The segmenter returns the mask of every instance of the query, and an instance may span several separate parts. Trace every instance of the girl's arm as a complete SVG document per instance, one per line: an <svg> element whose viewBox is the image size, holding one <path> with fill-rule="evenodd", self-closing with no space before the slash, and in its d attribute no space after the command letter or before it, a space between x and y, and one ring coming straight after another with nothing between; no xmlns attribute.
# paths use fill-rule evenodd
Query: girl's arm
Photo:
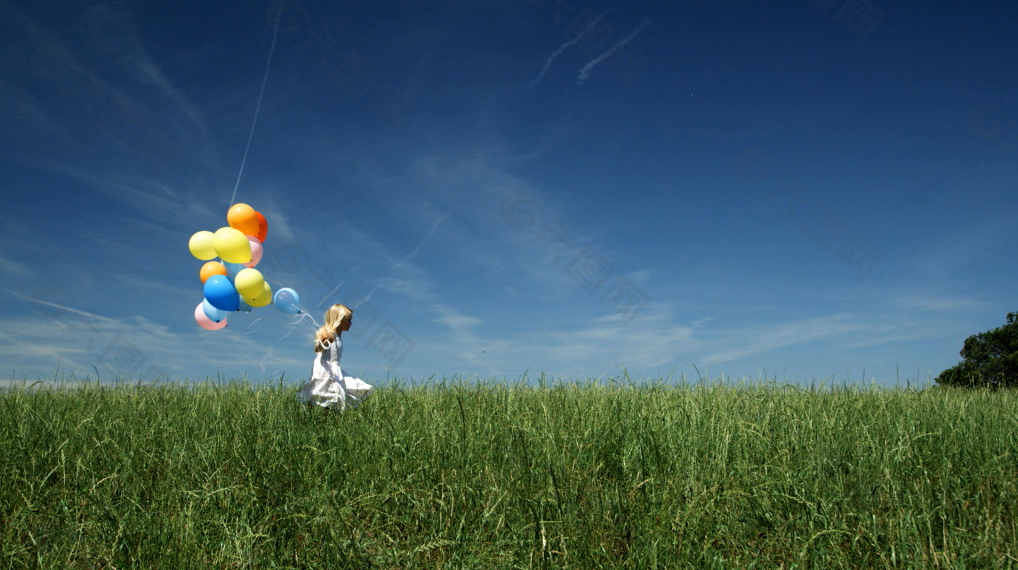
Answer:
<svg viewBox="0 0 1018 570"><path fill-rule="evenodd" d="M338 336L334 339L333 339L329 349L330 353L329 356L329 360L339 366L340 357L341 341Z"/></svg>

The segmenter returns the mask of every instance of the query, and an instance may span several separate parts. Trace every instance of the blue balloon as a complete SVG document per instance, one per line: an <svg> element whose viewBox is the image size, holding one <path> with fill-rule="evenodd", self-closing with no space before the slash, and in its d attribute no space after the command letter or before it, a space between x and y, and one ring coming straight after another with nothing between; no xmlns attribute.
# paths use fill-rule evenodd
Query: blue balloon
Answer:
<svg viewBox="0 0 1018 570"><path fill-rule="evenodd" d="M234 280L236 275L242 270L248 267L244 265L239 263L224 262L223 263L227 270L227 276L232 284Z"/></svg>
<svg viewBox="0 0 1018 570"><path fill-rule="evenodd" d="M213 275L207 279L204 285L204 295L206 300L215 308L220 310L229 312L238 310L239 306L240 297L231 281L226 276L220 275Z"/></svg>
<svg viewBox="0 0 1018 570"><path fill-rule="evenodd" d="M228 316L228 312L219 309L215 307L205 298L203 301L203 310L206 316L213 322L219 322Z"/></svg>
<svg viewBox="0 0 1018 570"><path fill-rule="evenodd" d="M290 314L297 314L301 312L300 301L299 296L296 291L290 288L281 288L274 293L273 302L280 311Z"/></svg>
<svg viewBox="0 0 1018 570"><path fill-rule="evenodd" d="M238 311L243 312L251 312L253 308L251 305L246 302L241 297L239 304L239 306Z"/></svg>

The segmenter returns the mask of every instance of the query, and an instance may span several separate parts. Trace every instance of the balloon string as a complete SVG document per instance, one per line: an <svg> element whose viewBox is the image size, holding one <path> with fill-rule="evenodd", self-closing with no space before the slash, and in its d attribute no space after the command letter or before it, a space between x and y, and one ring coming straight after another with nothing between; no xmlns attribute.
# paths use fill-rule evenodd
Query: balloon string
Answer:
<svg viewBox="0 0 1018 570"><path fill-rule="evenodd" d="M297 305L300 310L297 316L298 318L292 323L295 324L306 319L310 320L313 325L316 329L321 326L310 314L308 310L302 305L298 303ZM267 255L269 259L280 275L285 273L270 252L265 251L263 255ZM282 280L277 281L282 285L286 286Z"/></svg>
<svg viewBox="0 0 1018 570"><path fill-rule="evenodd" d="M232 207L234 203L236 195L243 172L258 118L263 97L269 74L272 57L277 39L278 27L282 10L285 0L281 0L275 20L273 34L265 71L257 103L253 122L250 131L239 172L231 198L230 205Z"/></svg>
<svg viewBox="0 0 1018 570"><path fill-rule="evenodd" d="M302 312L304 316L311 321L313 327L317 330L321 326L302 305L300 305Z"/></svg>
<svg viewBox="0 0 1018 570"><path fill-rule="evenodd" d="M310 321L309 325L315 330L319 327L318 323L305 310L293 316L295 317L291 324L294 325L298 324L298 323Z"/></svg>
<svg viewBox="0 0 1018 570"><path fill-rule="evenodd" d="M290 323L292 329L283 338L288 336L293 333L294 329L292 327L302 322L306 322L310 319L311 323L307 323L311 328L312 332L316 333L319 327L317 323L310 314L303 310L299 313L293 316L297 317Z"/></svg>
<svg viewBox="0 0 1018 570"><path fill-rule="evenodd" d="M263 255L267 255L281 276L285 273L281 268L278 263L269 251L263 249ZM282 284L282 282L280 279L279 283Z"/></svg>
<svg viewBox="0 0 1018 570"><path fill-rule="evenodd" d="M306 308L301 303L296 303L300 310L295 316L295 320L290 325L295 325L301 322L305 322L310 321L309 325L311 326L313 331L317 332L317 330L321 325L317 322ZM281 276L285 274L275 258L269 251L264 251L264 255L266 255ZM282 280L278 280L278 283L285 286Z"/></svg>

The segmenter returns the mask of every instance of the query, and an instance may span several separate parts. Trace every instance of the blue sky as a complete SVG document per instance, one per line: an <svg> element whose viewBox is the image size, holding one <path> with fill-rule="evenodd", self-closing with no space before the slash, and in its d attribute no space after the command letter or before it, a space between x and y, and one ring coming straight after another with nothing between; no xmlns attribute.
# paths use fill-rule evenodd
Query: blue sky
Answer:
<svg viewBox="0 0 1018 570"><path fill-rule="evenodd" d="M43 2L0 2L1 108L0 311L3 373L13 379L67 376L198 379L210 376L302 379L310 373L312 326L269 306L230 315L223 331L202 331L192 317L202 295L198 260L187 251L191 234L223 227L232 196L266 215L269 228L260 269L273 288L292 287L316 321L333 301L354 307L354 326L345 336L344 369L369 381L461 375L485 378L611 378L626 370L633 379L710 376L880 382L932 377L955 363L966 336L1002 325L1015 306L1018 121L1016 9L1011 2L803 0L785 3L528 0L516 2L322 2L310 0L253 3ZM243 173L237 181L271 51L271 64Z"/></svg>

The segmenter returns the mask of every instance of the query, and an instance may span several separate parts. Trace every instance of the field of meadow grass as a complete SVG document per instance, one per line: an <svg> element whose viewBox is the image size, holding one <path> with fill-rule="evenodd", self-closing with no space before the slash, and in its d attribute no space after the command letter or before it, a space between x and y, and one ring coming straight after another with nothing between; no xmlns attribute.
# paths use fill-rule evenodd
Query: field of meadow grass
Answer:
<svg viewBox="0 0 1018 570"><path fill-rule="evenodd" d="M10 388L0 391L0 474L0 568L635 568L1018 568L1018 393L936 388L918 390L855 386L803 388L772 382L739 385L590 382L526 384L457 380L381 386L366 404L342 414L300 407L293 384L218 383Z"/></svg>

